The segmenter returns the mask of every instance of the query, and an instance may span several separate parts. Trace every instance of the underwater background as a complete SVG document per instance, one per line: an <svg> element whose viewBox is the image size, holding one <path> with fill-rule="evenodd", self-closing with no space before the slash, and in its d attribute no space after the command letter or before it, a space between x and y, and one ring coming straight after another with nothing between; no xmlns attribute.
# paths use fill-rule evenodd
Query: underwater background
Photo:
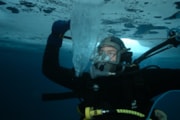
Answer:
<svg viewBox="0 0 180 120"><path fill-rule="evenodd" d="M79 120L79 114L77 111L77 105L80 101L76 98L72 99L52 101L42 101L42 94L47 93L60 93L65 92L69 90L52 82L43 75L41 70L42 60L45 45L41 45L22 44L14 43L13 42L13 46L18 46L20 47L9 47L12 43L8 43L9 45L1 43L0 52L0 65L1 69L0 76L0 91L1 95L0 100L0 120L41 120L39 119L46 120ZM178 116L180 112L179 111L180 105L179 100L180 102L180 93L175 93L168 96L164 99L160 100L156 107L163 109L164 111L168 113L168 117L172 119L169 120L178 120L180 117ZM70 59L69 55L65 54L63 58L65 63ZM168 60L167 63L163 63L168 65Z"/></svg>
<svg viewBox="0 0 180 120"><path fill-rule="evenodd" d="M27 45L21 45L27 48L16 48L6 47L0 46L0 66L1 70L0 75L0 95L1 93L0 102L0 120L74 120L78 119L77 104L79 102L78 99L73 99L58 101L48 101L46 102L42 101L42 94L47 93L56 93L65 91L69 91L67 89L55 84L49 80L42 74L41 69L42 59L44 47L37 46L33 46L28 47ZM34 49L27 49L32 48Z"/></svg>
<svg viewBox="0 0 180 120"><path fill-rule="evenodd" d="M42 101L42 95L46 93L60 93L70 91L70 90L54 83L42 74L42 60L47 38L50 32L52 23L56 20L63 19L61 20L66 20L70 18L71 9L73 0L0 0L0 120L79 120L79 114L77 111L77 105L80 101L76 98L64 100L48 101ZM127 44L135 52L134 57L141 55L145 51L150 48L165 40L167 36L167 30L174 28L179 26L180 12L180 2L177 0L161 0L157 1L137 0L129 1L131 0L102 0L106 8L105 11L103 18L101 22L103 24L105 31L111 34L127 37L134 37L136 42L131 41ZM154 56L142 62L141 67L153 64L158 65L163 68L176 68L180 69L180 47L177 47L156 56ZM158 101L155 107L164 110L168 115L169 120L180 120L180 92L177 91L166 96ZM66 40L62 49L62 56L61 60L63 65L67 67L72 67L72 56L71 45L72 41ZM108 11L114 8L114 11Z"/></svg>

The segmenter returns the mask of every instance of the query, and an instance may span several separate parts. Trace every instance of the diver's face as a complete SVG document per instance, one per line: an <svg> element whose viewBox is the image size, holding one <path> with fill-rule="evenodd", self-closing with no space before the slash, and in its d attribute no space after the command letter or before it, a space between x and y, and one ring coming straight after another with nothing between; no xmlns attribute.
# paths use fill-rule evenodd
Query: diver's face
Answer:
<svg viewBox="0 0 180 120"><path fill-rule="evenodd" d="M105 53L108 57L109 56L111 62L116 62L117 58L117 49L111 46L104 46L100 49L99 54Z"/></svg>

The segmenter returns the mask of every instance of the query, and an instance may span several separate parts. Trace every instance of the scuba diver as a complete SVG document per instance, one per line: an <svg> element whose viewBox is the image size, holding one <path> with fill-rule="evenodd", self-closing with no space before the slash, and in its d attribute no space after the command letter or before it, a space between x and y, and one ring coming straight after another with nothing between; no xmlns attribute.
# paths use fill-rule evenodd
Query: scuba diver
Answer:
<svg viewBox="0 0 180 120"><path fill-rule="evenodd" d="M170 90L175 90L180 89L180 84L179 79L180 69L163 69L156 67L147 67L140 69L139 65L132 62L132 52L126 47L121 39L115 36L109 36L105 38L101 41L94 54L92 58L92 64L90 68L89 72L84 72L81 76L76 77L74 68L70 69L61 66L61 60L59 64L59 56L61 57L60 51L64 34L70 29L70 21L59 20L54 22L52 26L52 30L48 38L43 58L42 69L43 73L47 78L60 85L70 89L80 98L80 105L79 103L78 108L81 114L81 119L86 120L121 120L145 120L147 117L153 103L151 99L155 96L159 95ZM167 120L167 115L162 110L154 109L150 119L155 120Z"/></svg>

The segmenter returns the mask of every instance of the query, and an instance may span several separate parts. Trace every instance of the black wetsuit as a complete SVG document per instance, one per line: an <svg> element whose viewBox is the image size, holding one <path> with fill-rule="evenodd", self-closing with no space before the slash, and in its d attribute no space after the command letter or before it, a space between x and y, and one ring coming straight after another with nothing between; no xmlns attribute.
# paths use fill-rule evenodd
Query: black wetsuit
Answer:
<svg viewBox="0 0 180 120"><path fill-rule="evenodd" d="M79 106L81 111L84 112L84 107L90 107L108 109L117 109L119 108L124 109L135 110L143 113L147 115L149 111L152 104L151 98L162 93L166 92L170 90L180 89L180 69L147 69L141 70L134 72L127 73L116 76L105 77L101 77L92 80L89 73L85 73L80 77L76 77L74 69L65 68L59 65L59 60L60 50L60 46L52 44L48 42L47 43L44 54L43 60L43 64L42 68L43 70L43 74L51 80L60 85L66 87L70 89L79 95L83 100ZM102 120L110 115L113 120L120 116L121 118L129 120L128 116L131 117L135 117L133 116L116 114L112 112L112 114L101 116L95 118ZM54 38L49 35L48 41L50 41ZM134 100L137 104L134 106L131 105ZM135 120L136 118L131 118Z"/></svg>

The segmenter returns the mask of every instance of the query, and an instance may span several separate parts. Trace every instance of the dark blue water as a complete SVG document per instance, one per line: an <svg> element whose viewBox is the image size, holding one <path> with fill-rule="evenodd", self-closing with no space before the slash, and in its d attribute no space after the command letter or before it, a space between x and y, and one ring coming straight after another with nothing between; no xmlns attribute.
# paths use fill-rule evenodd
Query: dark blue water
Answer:
<svg viewBox="0 0 180 120"><path fill-rule="evenodd" d="M43 93L56 93L63 92L68 90L52 82L45 77L41 72L42 56L44 51L44 47L34 46L29 46L31 47L26 49L24 48L13 48L1 47L0 50L0 69L1 67L0 76L0 120L75 120L79 118L79 115L76 108L79 101L76 99L57 101L44 102L40 99Z"/></svg>
<svg viewBox="0 0 180 120"><path fill-rule="evenodd" d="M0 76L0 120L79 120L79 115L77 111L77 104L79 103L78 99L73 99L58 101L52 101L44 102L41 98L43 93L57 93L67 91L69 90L56 84L47 79L41 72L42 58L45 46L30 45L24 45L24 48L0 47L0 69L1 67ZM178 115L180 114L179 108L180 110L180 93L178 94L173 94L162 100L157 104L157 107L161 108L168 113L168 117L172 120L179 120L180 118ZM65 61L71 62L71 60L66 58L64 54L63 60L65 58L64 64L68 65Z"/></svg>

